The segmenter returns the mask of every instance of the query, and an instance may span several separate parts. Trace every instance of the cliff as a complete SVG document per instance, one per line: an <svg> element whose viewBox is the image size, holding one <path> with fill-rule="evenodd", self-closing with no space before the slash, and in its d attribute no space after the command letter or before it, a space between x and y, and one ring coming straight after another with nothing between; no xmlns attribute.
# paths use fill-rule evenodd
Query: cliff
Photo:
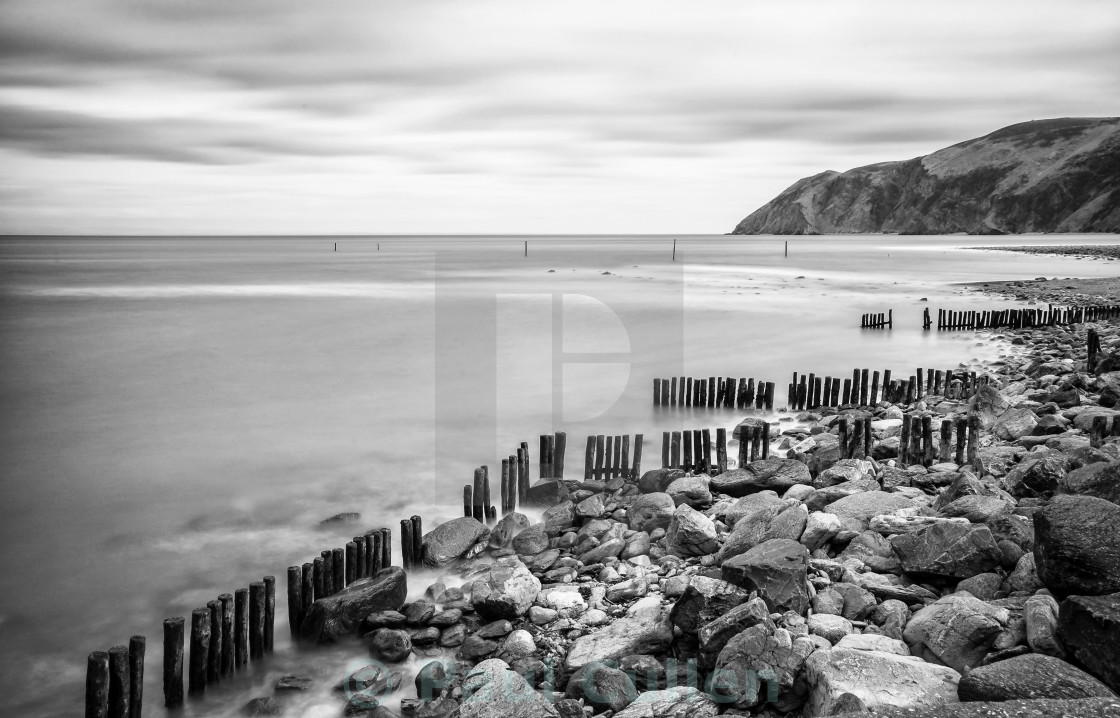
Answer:
<svg viewBox="0 0 1120 718"><path fill-rule="evenodd" d="M989 234L1037 232L1120 232L1120 118L1066 118L1024 122L914 159L869 165L842 172L829 171L802 179L741 221L732 234L809 234L860 233L943 234L952 233Z"/></svg>

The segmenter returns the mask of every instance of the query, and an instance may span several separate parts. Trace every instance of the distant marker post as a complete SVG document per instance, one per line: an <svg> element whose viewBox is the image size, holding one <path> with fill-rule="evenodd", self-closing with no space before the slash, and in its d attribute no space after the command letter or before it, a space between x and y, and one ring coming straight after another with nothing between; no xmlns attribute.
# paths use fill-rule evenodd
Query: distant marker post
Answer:
<svg viewBox="0 0 1120 718"><path fill-rule="evenodd" d="M524 245L524 256L528 257L527 256L527 240L525 240Z"/></svg>
<svg viewBox="0 0 1120 718"><path fill-rule="evenodd" d="M785 243L784 252L784 256L788 258L788 240L786 240Z"/></svg>
<svg viewBox="0 0 1120 718"><path fill-rule="evenodd" d="M677 241L675 238L673 241L672 260L675 261L675 258Z"/></svg>

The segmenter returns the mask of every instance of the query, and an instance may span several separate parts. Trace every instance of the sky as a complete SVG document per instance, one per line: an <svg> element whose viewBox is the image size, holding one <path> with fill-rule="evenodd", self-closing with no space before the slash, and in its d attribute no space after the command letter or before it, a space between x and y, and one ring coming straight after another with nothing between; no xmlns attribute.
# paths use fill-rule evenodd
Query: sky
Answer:
<svg viewBox="0 0 1120 718"><path fill-rule="evenodd" d="M697 0L321 0L0 0L0 234L321 234L722 233L802 176L920 155L1018 122L1045 117L1120 115L1120 13L1113 0L920 2Z"/></svg>

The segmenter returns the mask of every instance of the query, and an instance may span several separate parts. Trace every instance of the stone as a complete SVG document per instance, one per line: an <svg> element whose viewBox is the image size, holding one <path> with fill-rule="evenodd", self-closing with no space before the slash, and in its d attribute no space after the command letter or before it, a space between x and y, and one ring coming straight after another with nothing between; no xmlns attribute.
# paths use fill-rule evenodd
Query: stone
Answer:
<svg viewBox="0 0 1120 718"><path fill-rule="evenodd" d="M524 563L531 572L542 572L547 570L553 566L560 557L561 553L559 549L548 549L528 558Z"/></svg>
<svg viewBox="0 0 1120 718"><path fill-rule="evenodd" d="M301 636L322 645L332 643L347 635L354 634L361 626L365 618L374 612L399 609L404 603L407 593L407 579L404 570L399 567L388 567L373 576L357 580L338 593L314 601L301 625Z"/></svg>
<svg viewBox="0 0 1120 718"><path fill-rule="evenodd" d="M939 523L930 526L916 533L893 536L890 540L905 572L953 578L967 578L982 572L988 572L999 566L1003 558L990 529L985 525Z"/></svg>
<svg viewBox="0 0 1120 718"><path fill-rule="evenodd" d="M772 611L793 611L803 615L809 604L807 573L810 552L802 545L789 539L771 539L723 563L721 570L723 579L750 591L756 590Z"/></svg>
<svg viewBox="0 0 1120 718"><path fill-rule="evenodd" d="M703 575L694 575L670 611L669 620L684 633L691 634L698 632L702 626L716 620L727 612L747 602L749 598L749 592L727 581Z"/></svg>
<svg viewBox="0 0 1120 718"><path fill-rule="evenodd" d="M400 663L407 659L412 649L412 641L408 632L401 629L382 628L374 632L369 643L369 650L372 657L379 660L390 663Z"/></svg>
<svg viewBox="0 0 1120 718"><path fill-rule="evenodd" d="M829 542L841 529L840 519L834 514L818 511L814 511L807 516L805 527L799 540L809 551L813 551Z"/></svg>
<svg viewBox="0 0 1120 718"><path fill-rule="evenodd" d="M1027 641L1034 652L1059 658L1065 658L1065 651L1058 638L1058 624L1059 604L1049 592L1042 590L1026 600L1023 611Z"/></svg>
<svg viewBox="0 0 1120 718"><path fill-rule="evenodd" d="M510 546L515 537L530 526L530 520L524 514L517 512L511 512L500 519L490 532L487 545L492 550L502 549Z"/></svg>
<svg viewBox="0 0 1120 718"><path fill-rule="evenodd" d="M996 608L983 601L966 594L953 594L942 598L914 613L904 630L904 640L911 646L922 645L947 665L962 673L967 669L979 665L990 650L997 637L1010 623L1011 617L1007 609Z"/></svg>
<svg viewBox="0 0 1120 718"><path fill-rule="evenodd" d="M751 462L745 467L731 470L713 477L709 485L710 490L735 497L740 497L763 490L783 491L796 484L811 484L812 480L808 466L794 459L772 458Z"/></svg>
<svg viewBox="0 0 1120 718"><path fill-rule="evenodd" d="M961 701L1002 701L1022 699L1071 699L1100 697L1115 698L1115 694L1105 685L1087 673L1058 658L1033 653L1018 656L975 668L959 681L958 694Z"/></svg>
<svg viewBox="0 0 1120 718"><path fill-rule="evenodd" d="M464 642L466 638L466 627L462 624L457 624L447 628L442 631L440 636L439 645L446 648L452 648L461 646Z"/></svg>
<svg viewBox="0 0 1120 718"><path fill-rule="evenodd" d="M945 523L968 524L968 519L962 518L949 518L932 516L886 514L872 517L868 524L868 529L887 536L894 534L910 534L917 533L932 525Z"/></svg>
<svg viewBox="0 0 1120 718"><path fill-rule="evenodd" d="M667 529L673 517L676 505L672 497L663 492L650 492L637 497L628 510L628 525L632 530L649 532L659 528Z"/></svg>
<svg viewBox="0 0 1120 718"><path fill-rule="evenodd" d="M444 568L464 557L473 546L488 535L488 529L484 524L471 517L458 517L437 526L423 537L421 551L422 560L425 565L432 568Z"/></svg>
<svg viewBox="0 0 1120 718"><path fill-rule="evenodd" d="M821 636L831 644L835 644L854 630L851 622L842 616L827 614L814 614L808 618L808 629L810 634Z"/></svg>
<svg viewBox="0 0 1120 718"><path fill-rule="evenodd" d="M605 499L603 494L595 494L579 502L576 506L575 510L578 517L586 519L599 517L605 512L606 504Z"/></svg>
<svg viewBox="0 0 1120 718"><path fill-rule="evenodd" d="M997 515L1009 513L1014 506L1014 502L998 496L980 496L974 495L959 498L941 508L939 513L943 516L953 518L964 518L972 523L985 523Z"/></svg>
<svg viewBox="0 0 1120 718"><path fill-rule="evenodd" d="M1071 596L1060 603L1058 633L1061 641L1073 658L1114 691L1120 692L1120 592L1105 596Z"/></svg>
<svg viewBox="0 0 1120 718"><path fill-rule="evenodd" d="M460 706L459 718L536 718L559 717L556 708L532 688L523 677L511 670L505 662L497 659L488 659L478 664L465 675L462 687L463 700Z"/></svg>
<svg viewBox="0 0 1120 718"><path fill-rule="evenodd" d="M1070 461L1060 452L1049 452L1040 456L1029 458L1017 465L1004 477L1003 481L1010 493L1017 498L1050 498L1070 469Z"/></svg>
<svg viewBox="0 0 1120 718"><path fill-rule="evenodd" d="M1060 493L1065 494L1092 496L1106 500L1115 504L1120 504L1120 461L1093 463L1074 470L1060 480L1057 489Z"/></svg>
<svg viewBox="0 0 1120 718"><path fill-rule="evenodd" d="M529 621L536 625L542 626L552 622L558 618L558 613L556 610L540 606L532 606L529 610L528 615Z"/></svg>
<svg viewBox="0 0 1120 718"><path fill-rule="evenodd" d="M764 521L768 523L771 518L790 506L791 502L781 498L773 491L763 491L736 499L732 504L717 504L713 509L714 517L730 527L738 526L742 521L755 522Z"/></svg>
<svg viewBox="0 0 1120 718"><path fill-rule="evenodd" d="M963 591L967 592L976 598L982 601L988 601L994 598L997 591L999 590L1003 580L998 573L982 573L957 583L956 591Z"/></svg>
<svg viewBox="0 0 1120 718"><path fill-rule="evenodd" d="M675 480L664 490L674 501L677 506L684 504L697 508L705 507L711 504L712 496L709 487L710 477L702 474L682 477Z"/></svg>
<svg viewBox="0 0 1120 718"><path fill-rule="evenodd" d="M676 469L661 468L648 471L643 474L638 482L639 491L644 494L665 492L665 490L673 481L686 475L684 471Z"/></svg>
<svg viewBox="0 0 1120 718"><path fill-rule="evenodd" d="M529 570L525 565L517 561L495 564L487 574L475 580L472 590L471 603L478 615L485 619L515 619L525 615L541 588L541 583Z"/></svg>
<svg viewBox="0 0 1120 718"><path fill-rule="evenodd" d="M614 718L713 718L719 714L719 705L703 692L692 686L681 686L663 690L642 692L626 709L614 714Z"/></svg>
<svg viewBox="0 0 1120 718"><path fill-rule="evenodd" d="M749 709L766 699L776 711L786 712L799 706L804 699L797 690L796 680L807 658L814 649L813 641L803 636L794 637L785 629L759 624L750 627L732 638L719 654L712 676L710 692L720 700L739 709ZM769 694L760 692L764 680Z"/></svg>
<svg viewBox="0 0 1120 718"><path fill-rule="evenodd" d="M425 701L430 701L441 695L443 691L454 683L453 678L455 671L455 664L441 660L433 660L423 666L415 677L414 682L416 689L417 697Z"/></svg>
<svg viewBox="0 0 1120 718"><path fill-rule="evenodd" d="M266 696L251 699L241 709L242 714L248 716L277 716L282 714L284 707L283 703L275 697Z"/></svg>
<svg viewBox="0 0 1120 718"><path fill-rule="evenodd" d="M461 609L448 609L437 613L428 621L428 625L440 628L448 627L457 623L462 619L463 613Z"/></svg>
<svg viewBox="0 0 1120 718"><path fill-rule="evenodd" d="M990 431L996 423L998 418L1010 408L1010 403L992 386L983 386L969 402L969 413L977 413L980 417L982 428Z"/></svg>
<svg viewBox="0 0 1120 718"><path fill-rule="evenodd" d="M1013 441L1022 436L1029 435L1034 431L1038 423L1038 416L1028 408L1011 408L999 416L992 428L992 434L1006 441Z"/></svg>
<svg viewBox="0 0 1120 718"><path fill-rule="evenodd" d="M879 533L869 530L855 537L836 558L842 562L846 559L855 559L860 561L870 570L877 573L896 573L900 570L901 564L894 551L890 541Z"/></svg>
<svg viewBox="0 0 1120 718"><path fill-rule="evenodd" d="M664 652L672 644L673 630L667 614L662 612L659 598L652 596L641 599L629 608L626 615L590 633L578 637L572 644L565 658L565 668L570 671L575 671L594 660L618 659L630 654L649 654L654 655Z"/></svg>
<svg viewBox="0 0 1120 718"><path fill-rule="evenodd" d="M511 632L500 645L498 657L510 664L518 659L527 657L535 653L537 649L533 636L527 630L519 629Z"/></svg>
<svg viewBox="0 0 1120 718"><path fill-rule="evenodd" d="M624 671L600 661L593 661L572 674L568 681L565 693L565 698L583 699L585 703L600 711L604 710L619 711L631 703L638 695L634 683Z"/></svg>
<svg viewBox="0 0 1120 718"><path fill-rule="evenodd" d="M549 541L544 524L539 523L531 526L517 534L512 541L512 545L515 551L519 554L527 556L539 554L549 548Z"/></svg>
<svg viewBox="0 0 1120 718"><path fill-rule="evenodd" d="M494 653L498 647L498 642L487 639L475 633L466 637L460 645L457 655L461 658L468 661L475 661L490 655Z"/></svg>
<svg viewBox="0 0 1120 718"><path fill-rule="evenodd" d="M570 490L563 480L542 479L529 487L526 496L526 505L541 507L550 507L569 500Z"/></svg>
<svg viewBox="0 0 1120 718"><path fill-rule="evenodd" d="M289 674L280 677L274 685L274 692L301 692L309 690L313 687L315 681L311 678L306 676L298 676L293 674Z"/></svg>
<svg viewBox="0 0 1120 718"><path fill-rule="evenodd" d="M1120 511L1120 506L1093 496L1059 495L1034 516L1035 544L1034 548L1035 566L1040 580L1055 594L1099 595L1120 591Z"/></svg>
<svg viewBox="0 0 1120 718"><path fill-rule="evenodd" d="M683 557L706 555L715 552L719 547L714 522L708 517L685 504L678 507L674 513L666 535L668 549L672 554Z"/></svg>
<svg viewBox="0 0 1120 718"><path fill-rule="evenodd" d="M616 557L619 555L625 546L625 542L621 539L608 539L598 546L591 549L580 555L579 559L583 564L588 565L600 563L609 558Z"/></svg>
<svg viewBox="0 0 1120 718"><path fill-rule="evenodd" d="M557 535L572 527L575 524L576 516L575 504L569 500L564 502L554 505L542 514L542 520L546 533L550 535Z"/></svg>
<svg viewBox="0 0 1120 718"><path fill-rule="evenodd" d="M908 647L903 641L880 634L872 633L850 633L840 638L834 647L854 650L877 651L903 656L911 655Z"/></svg>
<svg viewBox="0 0 1120 718"><path fill-rule="evenodd" d="M651 546L650 534L645 531L636 531L633 535L626 539L623 549L619 556L623 560L635 558L642 556L648 556Z"/></svg>
<svg viewBox="0 0 1120 718"><path fill-rule="evenodd" d="M940 706L957 702L957 685L960 675L953 669L924 662L920 658L873 650L855 650L837 646L829 650L817 651L807 658L805 665L809 694L804 716L834 716L849 694L858 698L862 705L877 712L892 707L906 709L910 715L922 715Z"/></svg>
<svg viewBox="0 0 1120 718"><path fill-rule="evenodd" d="M842 518L846 517L858 520L862 525L862 530L866 529L869 522L873 517L883 514L888 514L899 509L911 508L915 505L913 501L899 494L880 491L864 491L846 496L826 505L824 511L835 514Z"/></svg>
<svg viewBox="0 0 1120 718"><path fill-rule="evenodd" d="M775 628L768 608L763 600L756 598L748 602L734 607L701 626L696 633L700 647L700 663L702 668L707 671L712 669L721 651L734 636L755 625L765 625L771 629Z"/></svg>
<svg viewBox="0 0 1120 718"><path fill-rule="evenodd" d="M1036 572L1034 554L1030 553L1022 553L1017 561L1013 570L1007 579L1008 590L1032 593L1043 586Z"/></svg>

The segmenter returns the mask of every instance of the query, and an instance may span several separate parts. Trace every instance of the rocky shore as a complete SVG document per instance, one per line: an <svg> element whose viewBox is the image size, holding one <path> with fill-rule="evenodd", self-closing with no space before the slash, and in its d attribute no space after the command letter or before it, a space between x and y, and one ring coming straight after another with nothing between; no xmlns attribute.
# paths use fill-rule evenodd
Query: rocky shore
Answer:
<svg viewBox="0 0 1120 718"><path fill-rule="evenodd" d="M1120 245L1028 245L1026 246L996 246L974 247L969 249L997 251L1010 251L1022 253L1071 256L1078 258L1089 258L1116 259L1120 258Z"/></svg>
<svg viewBox="0 0 1120 718"><path fill-rule="evenodd" d="M1002 336L1027 350L988 368L989 384L963 400L930 395L910 406L886 404L799 414L796 429L772 435L771 457L712 477L658 468L634 480L544 482L530 489L533 502L545 509L539 522L514 512L490 528L468 516L439 525L423 538L424 565L441 575L421 599L405 602L406 572L393 567L318 602L302 631L322 643L360 640L371 662L349 677L339 676L339 711L345 715L394 716L385 696L402 696L400 714L425 718L528 718L532 717L701 718L708 716L1120 716L1120 437L1092 435L1094 417L1120 418L1120 339L1120 325L1099 323L1102 352L1095 368L1086 367L1086 325L1007 331ZM977 413L982 422L977 463L898 466L896 456L903 413L948 418ZM873 419L874 451L868 459L840 459L836 421L843 414ZM284 708L277 696L255 699L245 712L277 715ZM405 661L419 662L414 686L405 684Z"/></svg>

